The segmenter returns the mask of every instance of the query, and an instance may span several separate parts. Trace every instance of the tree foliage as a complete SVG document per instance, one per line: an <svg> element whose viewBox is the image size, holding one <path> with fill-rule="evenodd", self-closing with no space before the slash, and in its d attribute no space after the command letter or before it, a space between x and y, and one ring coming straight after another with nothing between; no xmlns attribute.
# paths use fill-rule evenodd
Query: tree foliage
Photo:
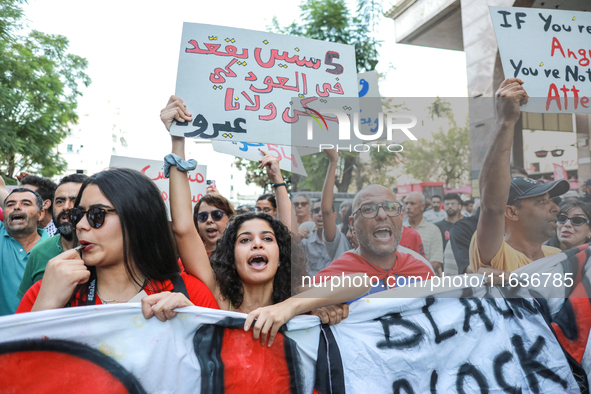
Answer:
<svg viewBox="0 0 591 394"><path fill-rule="evenodd" d="M382 14L380 2L368 0L359 0L355 15L351 15L345 0L308 0L300 6L301 12L300 19L286 27L281 27L275 17L270 30L274 32L351 45L355 46L357 72L370 71L374 70L378 62L378 54L377 49L380 42L373 37L371 29L375 26ZM319 169L326 169L328 165L328 160L324 154L315 154L301 157L308 174L307 178L291 173L291 188L293 192L300 190L321 190L325 179L325 171L315 171ZM355 179L358 190L361 171L363 164L359 161L357 153L342 152L337 171L335 184L339 192L347 192ZM246 169L247 173L246 179L247 183L253 182L263 187L267 182L265 173L258 169L258 163L250 162L244 159L236 159L237 167ZM284 173L284 179L288 178Z"/></svg>
<svg viewBox="0 0 591 394"><path fill-rule="evenodd" d="M1 0L0 13L0 33L3 37L0 47L0 133L0 171L9 177L20 171L38 172L45 176L52 176L65 170L66 163L54 149L67 134L69 127L77 122L77 98L81 95L80 84L88 86L91 80L84 72L87 66L87 59L67 53L69 43L66 37L59 35L50 35L34 30L25 36L16 34L22 29L22 12L15 1Z"/></svg>
<svg viewBox="0 0 591 394"><path fill-rule="evenodd" d="M454 188L465 186L469 181L470 158L469 141L469 127L467 121L463 126L459 126L454 119L450 103L438 97L428 109L431 118L443 118L448 120L448 128L440 127L439 131L432 134L433 140L420 139L405 146L404 155L406 173L422 181L444 181L447 187Z"/></svg>

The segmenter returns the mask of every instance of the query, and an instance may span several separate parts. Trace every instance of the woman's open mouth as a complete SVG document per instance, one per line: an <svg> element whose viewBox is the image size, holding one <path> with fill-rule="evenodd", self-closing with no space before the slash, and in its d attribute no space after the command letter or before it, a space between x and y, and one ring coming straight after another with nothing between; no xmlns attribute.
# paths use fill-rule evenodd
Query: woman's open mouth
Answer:
<svg viewBox="0 0 591 394"><path fill-rule="evenodd" d="M267 266L268 260L267 256L261 255L252 255L248 261L248 265L253 268L258 270L262 270L263 269Z"/></svg>

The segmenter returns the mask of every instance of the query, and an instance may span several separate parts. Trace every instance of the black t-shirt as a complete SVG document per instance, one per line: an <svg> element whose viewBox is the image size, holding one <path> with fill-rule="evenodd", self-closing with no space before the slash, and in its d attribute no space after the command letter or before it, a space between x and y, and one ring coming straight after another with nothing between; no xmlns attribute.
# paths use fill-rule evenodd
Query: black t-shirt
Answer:
<svg viewBox="0 0 591 394"><path fill-rule="evenodd" d="M442 221L434 223L439 229L441 233L443 242L443 250L445 250L447 243L450 239L450 230L454 223L451 223L445 220L442 220Z"/></svg>
<svg viewBox="0 0 591 394"><path fill-rule="evenodd" d="M458 268L458 274L464 274L469 264L469 249L472 237L477 228L477 225L480 213L480 207L473 216L462 219L455 223L450 230L450 240L452 249Z"/></svg>

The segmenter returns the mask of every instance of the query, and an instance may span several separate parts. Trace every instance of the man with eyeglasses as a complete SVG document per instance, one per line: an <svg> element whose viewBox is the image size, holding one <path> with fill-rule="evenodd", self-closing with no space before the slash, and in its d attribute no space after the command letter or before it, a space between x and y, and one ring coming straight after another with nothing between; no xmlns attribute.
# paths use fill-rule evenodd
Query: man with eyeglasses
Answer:
<svg viewBox="0 0 591 394"><path fill-rule="evenodd" d="M83 174L73 174L63 177L54 193L52 217L58 233L53 237L38 243L31 251L18 291L17 295L20 299L31 286L43 277L48 261L67 250L72 249L75 243L75 231L69 217L82 184L86 180L87 176Z"/></svg>
<svg viewBox="0 0 591 394"><path fill-rule="evenodd" d="M538 259L560 252L560 249L541 245L556 234L558 206L551 199L565 193L570 189L569 182L565 180L543 183L524 177L510 177L510 158L514 135L514 128L520 116L520 105L527 102L528 95L522 86L524 81L516 78L509 78L502 83L496 94L497 119L495 135L484 160L480 176L481 213L476 232L473 237L470 247L470 270L488 275L492 272L496 283L501 279L500 274L507 273Z"/></svg>
<svg viewBox="0 0 591 394"><path fill-rule="evenodd" d="M403 232L402 218L402 204L396 201L396 197L392 191L383 186L374 184L366 187L359 192L354 199L350 224L359 242L358 248L353 252L348 252L344 254L315 276L316 283L323 282L334 276L339 276L354 273L366 273L372 280L372 293L409 284L417 280L426 280L434 275L431 266L424 258L414 251L398 246Z"/></svg>
<svg viewBox="0 0 591 394"><path fill-rule="evenodd" d="M23 276L25 268L31 249L40 241L48 238L47 231L37 228L38 222L42 221L45 215L42 198L37 192L24 188L16 188L4 199L4 214L3 223L0 223L0 316L14 314L19 303L17 295L17 290Z"/></svg>

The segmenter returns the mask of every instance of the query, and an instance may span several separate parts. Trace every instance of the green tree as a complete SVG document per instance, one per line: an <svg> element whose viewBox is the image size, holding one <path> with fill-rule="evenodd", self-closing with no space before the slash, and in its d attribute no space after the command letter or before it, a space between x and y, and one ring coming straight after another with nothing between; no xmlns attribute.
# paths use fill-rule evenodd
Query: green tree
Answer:
<svg viewBox="0 0 591 394"><path fill-rule="evenodd" d="M378 62L378 54L377 49L380 43L373 35L371 30L381 16L381 6L377 1L359 0L355 15L351 15L345 0L308 0L300 6L301 11L300 20L285 27L280 26L276 18L273 19L272 26L268 29L273 32L298 36L338 43L354 45L356 57L356 68L358 72L374 70ZM308 174L308 178L291 173L291 190L295 192L302 189L321 190L324 182L325 172L315 170L328 168L328 161L323 153L301 157ZM347 192L351 184L362 165L359 161L357 153L342 152L335 184L339 192ZM262 187L267 182L265 173L258 170L258 163L250 163L244 159L236 159L237 167L247 169L246 183L254 182Z"/></svg>
<svg viewBox="0 0 591 394"><path fill-rule="evenodd" d="M66 37L59 35L49 35L33 30L26 36L18 35L22 27L22 12L17 1L0 0L0 35L2 39L0 46L0 136L0 172L11 178L19 171L37 172L49 177L64 171L66 163L54 149L67 134L69 127L77 122L78 117L76 113L78 95L81 96L80 85L88 86L91 80L84 72L87 66L87 59L67 53L69 43Z"/></svg>
<svg viewBox="0 0 591 394"><path fill-rule="evenodd" d="M406 173L423 181L444 181L446 186L452 188L461 187L469 183L470 156L469 143L469 129L467 121L464 126L459 126L454 119L452 109L448 102L438 97L428 109L431 119L442 118L449 120L447 130L441 126L438 132L432 134L433 140L420 139L405 145L404 156Z"/></svg>

